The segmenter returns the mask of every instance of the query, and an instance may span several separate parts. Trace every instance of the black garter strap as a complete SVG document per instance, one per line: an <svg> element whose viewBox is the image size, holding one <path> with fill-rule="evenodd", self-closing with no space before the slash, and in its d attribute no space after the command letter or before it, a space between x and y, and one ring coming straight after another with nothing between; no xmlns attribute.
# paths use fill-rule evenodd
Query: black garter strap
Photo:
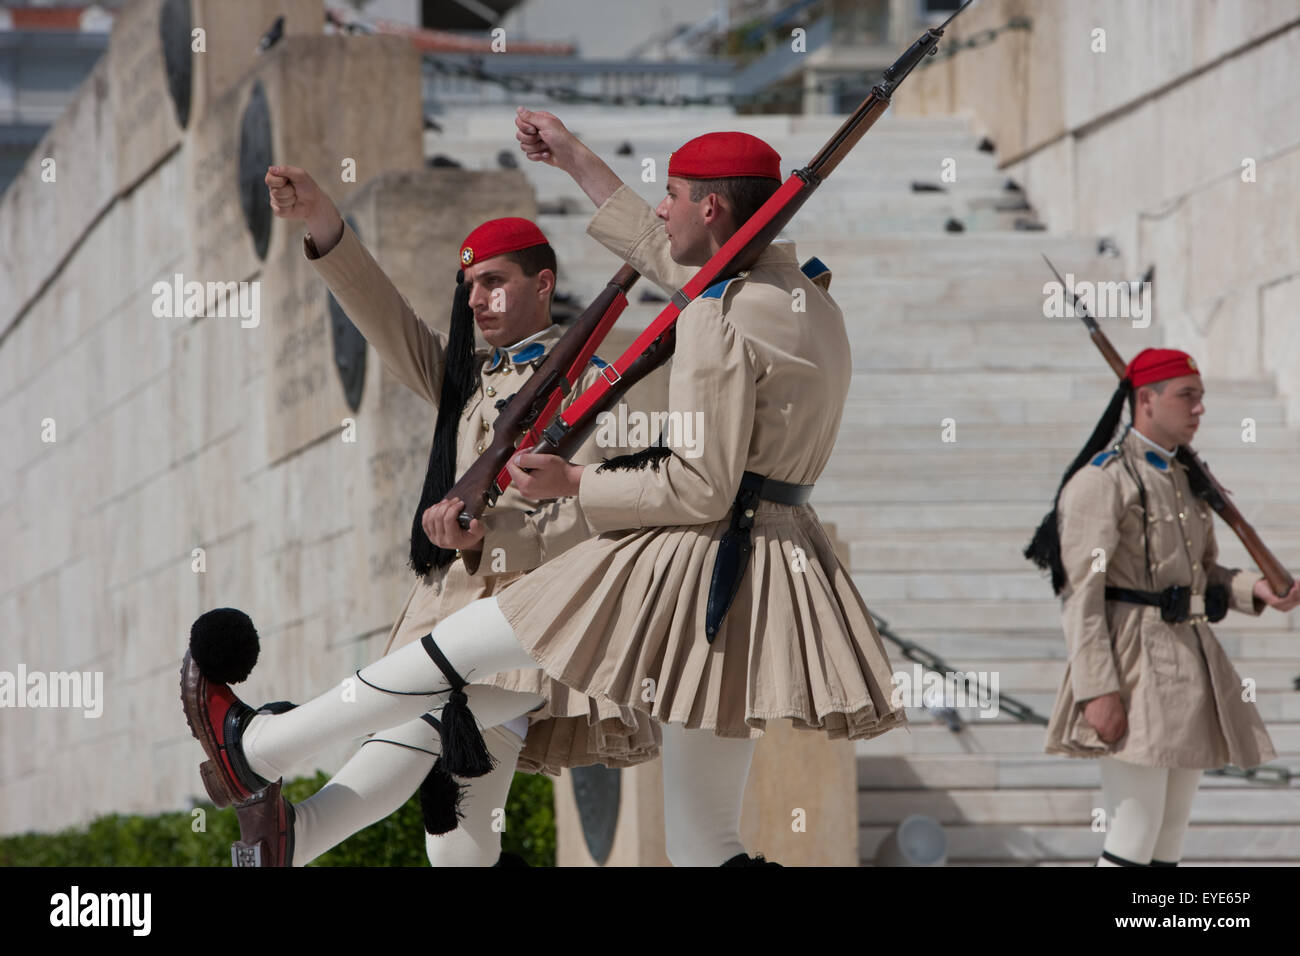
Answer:
<svg viewBox="0 0 1300 956"><path fill-rule="evenodd" d="M438 647L430 633L421 638L421 644L426 652L448 681L453 693L462 691L467 682L458 673Z"/></svg>
<svg viewBox="0 0 1300 956"><path fill-rule="evenodd" d="M1119 866L1128 867L1143 867L1147 865L1131 861L1103 850L1101 856L1108 861Z"/></svg>
<svg viewBox="0 0 1300 956"><path fill-rule="evenodd" d="M367 686L380 692L392 695L415 696L436 696L448 692L444 690L426 692L404 692L388 690L373 684L360 675L360 671L358 669L355 673L357 678Z"/></svg>
<svg viewBox="0 0 1300 956"><path fill-rule="evenodd" d="M440 754L411 745L383 738L372 737L362 742L362 746L370 743L379 742L385 743L406 749L426 754L437 758Z"/></svg>
<svg viewBox="0 0 1300 956"><path fill-rule="evenodd" d="M440 722L431 725L438 727L442 738L442 753L439 762L448 775L463 777L479 777L491 772L496 763L488 749L468 704L468 698L464 690L466 683L437 645L431 633L421 638L421 645L449 683L451 690L448 701L443 708ZM425 715L426 720L433 719Z"/></svg>

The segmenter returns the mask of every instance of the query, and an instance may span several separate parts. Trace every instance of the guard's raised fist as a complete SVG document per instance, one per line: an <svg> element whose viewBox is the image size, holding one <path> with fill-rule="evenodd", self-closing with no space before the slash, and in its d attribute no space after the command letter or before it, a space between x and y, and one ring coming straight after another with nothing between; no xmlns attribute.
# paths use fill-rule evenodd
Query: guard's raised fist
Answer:
<svg viewBox="0 0 1300 956"><path fill-rule="evenodd" d="M321 200L321 191L309 174L301 168L292 166L270 166L265 177L269 192L271 208L278 218L306 220L315 212Z"/></svg>
<svg viewBox="0 0 1300 956"><path fill-rule="evenodd" d="M578 141L557 117L547 111L531 111L518 106L516 117L516 138L520 143L522 150L530 160L543 162L566 170L574 156Z"/></svg>

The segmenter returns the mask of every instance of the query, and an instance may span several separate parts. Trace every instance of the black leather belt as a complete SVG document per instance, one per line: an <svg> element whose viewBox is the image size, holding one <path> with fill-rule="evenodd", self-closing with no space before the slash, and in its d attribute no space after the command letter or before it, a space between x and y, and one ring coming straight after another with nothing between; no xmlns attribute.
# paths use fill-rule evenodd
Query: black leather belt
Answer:
<svg viewBox="0 0 1300 956"><path fill-rule="evenodd" d="M1160 592L1151 592L1108 586L1105 589L1105 599L1161 608L1162 619L1169 623L1181 623L1200 615L1192 613L1191 603L1192 593L1188 586L1172 586ZM1213 623L1225 617L1228 609L1228 590L1222 584L1207 588L1204 601L1205 617Z"/></svg>
<svg viewBox="0 0 1300 956"><path fill-rule="evenodd" d="M730 526L721 539L712 572L706 614L706 639L711 644L737 592L752 553L751 531L758 499L796 506L807 505L814 486L788 483L745 471L733 506Z"/></svg>

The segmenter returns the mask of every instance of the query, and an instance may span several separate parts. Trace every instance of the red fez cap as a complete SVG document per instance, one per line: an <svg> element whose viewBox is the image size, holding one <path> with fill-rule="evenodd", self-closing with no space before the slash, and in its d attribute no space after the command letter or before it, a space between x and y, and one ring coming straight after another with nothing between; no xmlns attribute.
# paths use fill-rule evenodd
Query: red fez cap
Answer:
<svg viewBox="0 0 1300 956"><path fill-rule="evenodd" d="M459 257L461 268L498 255L538 245L547 244L547 239L536 224L529 220L517 217L506 217L487 221L472 231L461 244Z"/></svg>
<svg viewBox="0 0 1300 956"><path fill-rule="evenodd" d="M1182 376L1200 374L1196 363L1190 355L1180 350L1147 348L1138 353L1132 360L1127 367L1125 376L1135 388Z"/></svg>
<svg viewBox="0 0 1300 956"><path fill-rule="evenodd" d="M763 140L744 132L715 132L694 138L669 155L668 176L692 179L710 179L740 177L758 177L781 180L779 154Z"/></svg>

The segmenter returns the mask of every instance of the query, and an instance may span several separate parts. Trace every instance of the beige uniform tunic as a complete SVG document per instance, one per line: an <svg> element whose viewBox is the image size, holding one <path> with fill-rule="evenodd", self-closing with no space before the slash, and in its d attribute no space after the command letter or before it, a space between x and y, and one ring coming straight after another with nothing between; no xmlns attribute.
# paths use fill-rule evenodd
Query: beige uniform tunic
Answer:
<svg viewBox="0 0 1300 956"><path fill-rule="evenodd" d="M544 504L522 497L512 484L483 519L486 530L482 553L470 552L414 581L409 595L391 631L385 653L430 633L437 622L473 601L496 593L501 587L591 533L557 502ZM630 708L586 697L536 671L511 672L473 681L541 695L548 703L530 715L530 727L517 767L522 771L558 774L561 768L598 762L624 767L656 757L661 736L653 722ZM421 320L346 224L341 239L328 253L315 259L308 244L306 255L367 341L375 346L385 364L401 382L436 408L441 391L447 336ZM495 403L518 390L541 361L516 365L508 357L492 366L488 349L475 353L480 366L478 392L468 401L458 428L457 477L465 472L491 440L491 427L499 413ZM564 331L554 324L535 338L548 352ZM599 375L597 367L590 365L564 404L573 399ZM591 441L573 457L578 462L601 461L599 451Z"/></svg>
<svg viewBox="0 0 1300 956"><path fill-rule="evenodd" d="M1185 467L1131 429L1118 446L1124 458L1145 487L1151 565L1147 566L1139 485L1114 449L1097 456L1072 477L1061 494L1058 512L1062 558L1068 581L1063 594L1063 623L1070 659L1047 731L1047 752L1082 757L1112 756L1139 765L1176 768L1214 768L1229 763L1246 769L1277 756L1254 703L1243 700L1243 684L1203 616L1175 625L1162 620L1160 608L1105 600L1105 586L1157 592L1174 585L1190 586L1197 603L1211 584L1227 585L1232 609L1256 615L1264 608L1251 594L1258 574L1218 566L1213 514L1208 504L1191 492ZM1118 690L1126 709L1128 730L1117 742L1107 746L1083 716L1085 701Z"/></svg>
<svg viewBox="0 0 1300 956"><path fill-rule="evenodd" d="M706 642L704 623L711 570L744 470L801 485L817 481L831 455L851 377L850 345L840 310L822 287L800 272L792 243L778 243L766 249L747 277L730 282L722 296L694 299L678 319L667 412L703 419L702 456L689 458L680 448L653 468L602 472L586 467L576 501L570 503L599 537L588 538L500 592L498 601L522 643L551 676L587 694L603 696L691 728L708 728L725 737L760 737L769 719L790 719L797 728L823 731L832 738L869 738L906 723L903 711L890 705L890 664L865 606L811 507L759 502L752 531L754 551L737 595L712 645ZM695 272L672 264L663 226L644 201L624 185L601 206L588 232L653 281L670 288Z"/></svg>

